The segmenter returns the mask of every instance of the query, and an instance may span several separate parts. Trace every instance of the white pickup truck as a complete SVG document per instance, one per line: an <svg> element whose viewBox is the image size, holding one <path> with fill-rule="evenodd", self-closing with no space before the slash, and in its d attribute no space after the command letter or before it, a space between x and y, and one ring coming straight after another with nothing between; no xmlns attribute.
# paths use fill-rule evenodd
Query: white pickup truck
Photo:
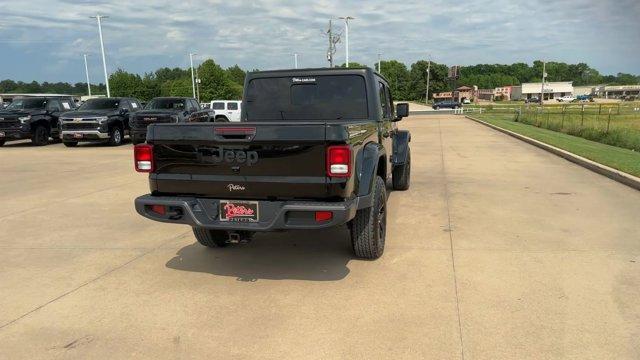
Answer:
<svg viewBox="0 0 640 360"><path fill-rule="evenodd" d="M214 100L210 102L210 108L214 113L214 117L215 121L239 122L241 113L241 101L237 100Z"/></svg>
<svg viewBox="0 0 640 360"><path fill-rule="evenodd" d="M555 99L559 102L572 102L577 99L574 96L570 95L565 95L567 96L563 96Z"/></svg>

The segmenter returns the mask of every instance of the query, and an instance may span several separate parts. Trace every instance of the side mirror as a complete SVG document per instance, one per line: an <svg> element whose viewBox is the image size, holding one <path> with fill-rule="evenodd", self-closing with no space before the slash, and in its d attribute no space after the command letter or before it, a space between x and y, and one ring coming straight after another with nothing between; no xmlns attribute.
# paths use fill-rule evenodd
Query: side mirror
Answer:
<svg viewBox="0 0 640 360"><path fill-rule="evenodd" d="M394 121L399 121L404 117L408 117L409 115L409 104L407 103L400 103L396 104L396 117Z"/></svg>

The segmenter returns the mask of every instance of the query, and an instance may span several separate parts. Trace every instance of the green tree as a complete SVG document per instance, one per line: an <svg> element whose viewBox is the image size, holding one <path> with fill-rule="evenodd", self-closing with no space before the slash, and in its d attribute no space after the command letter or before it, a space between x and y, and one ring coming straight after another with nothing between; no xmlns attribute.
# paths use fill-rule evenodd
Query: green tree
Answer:
<svg viewBox="0 0 640 360"><path fill-rule="evenodd" d="M359 63L350 61L349 64L349 68L365 68L368 66ZM342 68L346 68L346 63L343 63L343 64L338 67Z"/></svg>
<svg viewBox="0 0 640 360"><path fill-rule="evenodd" d="M246 72L239 67L238 65L233 65L235 66L230 67L226 70L228 77L233 82L242 86L244 85L244 81L246 76Z"/></svg>
<svg viewBox="0 0 640 360"><path fill-rule="evenodd" d="M230 79L226 71L216 64L212 59L208 59L201 64L198 69L199 76L201 80L201 88L200 92L201 96L201 100L206 102L216 99L241 99L242 95L242 86Z"/></svg>
<svg viewBox="0 0 640 360"><path fill-rule="evenodd" d="M160 87L160 91L162 96L169 96L190 97L193 95L192 88L192 83L190 78L180 78L173 80L167 80L162 83Z"/></svg>
<svg viewBox="0 0 640 360"><path fill-rule="evenodd" d="M129 73L121 69L118 69L109 76L109 80L111 91L111 96L116 97L126 97L145 98L145 91L142 79L138 74Z"/></svg>
<svg viewBox="0 0 640 360"><path fill-rule="evenodd" d="M402 100L409 99L410 75L408 70L405 64L394 60L380 62L381 73L388 82L393 95L396 100Z"/></svg>

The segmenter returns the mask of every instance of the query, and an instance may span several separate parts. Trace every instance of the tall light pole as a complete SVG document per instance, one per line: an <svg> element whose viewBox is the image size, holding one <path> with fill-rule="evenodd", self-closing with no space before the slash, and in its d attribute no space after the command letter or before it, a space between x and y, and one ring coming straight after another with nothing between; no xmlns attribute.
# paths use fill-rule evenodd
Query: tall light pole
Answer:
<svg viewBox="0 0 640 360"><path fill-rule="evenodd" d="M345 22L345 60L346 66L348 69L349 65L349 20L352 20L356 18L349 16L345 16L347 17L339 17L339 18L344 20Z"/></svg>
<svg viewBox="0 0 640 360"><path fill-rule="evenodd" d="M83 54L84 60L85 69L87 86L88 90L88 96L91 97L91 88L88 69L87 58L87 54Z"/></svg>
<svg viewBox="0 0 640 360"><path fill-rule="evenodd" d="M431 64L430 56L428 60L427 75L426 90L426 94L425 103L428 104L429 87L430 79L430 62Z"/></svg>
<svg viewBox="0 0 640 360"><path fill-rule="evenodd" d="M298 69L298 53L294 53L294 65L295 69Z"/></svg>
<svg viewBox="0 0 640 360"><path fill-rule="evenodd" d="M543 105L544 95L545 79L547 74L546 73L546 62L543 61L543 66L542 79L541 92L540 101L540 105Z"/></svg>
<svg viewBox="0 0 640 360"><path fill-rule="evenodd" d="M89 18L93 18L97 19L98 28L99 32L99 36L101 48L103 66L105 81L106 89L107 93L107 97L110 97L110 90L108 77L106 64L106 60L104 46L102 31L101 26L101 19L108 18L108 16L104 16L99 14L91 17Z"/></svg>
<svg viewBox="0 0 640 360"><path fill-rule="evenodd" d="M199 104L200 102L200 83L201 83L200 79L198 75L198 67L195 67L196 86L197 100Z"/></svg>
<svg viewBox="0 0 640 360"><path fill-rule="evenodd" d="M378 72L380 75L381 71L381 55L382 54L378 53Z"/></svg>
<svg viewBox="0 0 640 360"><path fill-rule="evenodd" d="M195 78L194 75L193 56L194 55L198 55L194 53L190 53L189 55L190 57L191 75L192 84L193 94L193 98L196 98Z"/></svg>

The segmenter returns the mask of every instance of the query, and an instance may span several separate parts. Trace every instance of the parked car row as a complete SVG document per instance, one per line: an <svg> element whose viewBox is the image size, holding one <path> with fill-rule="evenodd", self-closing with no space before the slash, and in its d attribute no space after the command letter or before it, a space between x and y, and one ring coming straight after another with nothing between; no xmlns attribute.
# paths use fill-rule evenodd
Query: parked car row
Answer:
<svg viewBox="0 0 640 360"><path fill-rule="evenodd" d="M90 99L77 108L72 98L60 97L27 97L16 99L4 109L0 110L0 147L7 141L30 139L34 145L42 146L48 144L50 139L63 142L65 146L74 147L80 142L104 142L114 146L121 145L127 134L134 144L145 142L147 125L154 123L204 122L213 121L239 121L239 116L235 117L230 114L224 119L217 117L213 110L203 110L195 99L184 97L160 97L152 99L144 108L138 99L127 97L97 98Z"/></svg>

